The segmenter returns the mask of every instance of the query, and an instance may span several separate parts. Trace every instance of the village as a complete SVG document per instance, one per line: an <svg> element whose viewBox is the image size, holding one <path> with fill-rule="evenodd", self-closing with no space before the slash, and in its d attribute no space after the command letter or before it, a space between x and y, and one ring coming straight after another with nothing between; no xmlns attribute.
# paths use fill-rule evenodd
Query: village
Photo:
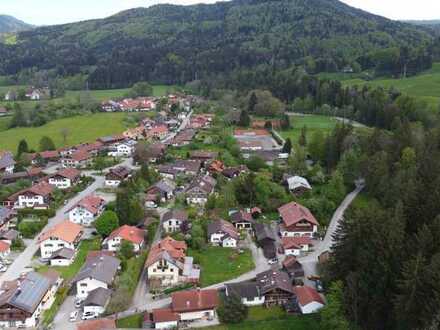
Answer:
<svg viewBox="0 0 440 330"><path fill-rule="evenodd" d="M361 184L336 212L326 232L310 210L294 199L314 189L305 177L284 173L281 186L290 199L269 213L255 201L238 208L219 210L215 203L221 187L256 175L245 163L257 157L269 167L285 164L291 152L282 148L286 142L273 130L265 128L263 123L256 121L252 128L233 128L230 134L234 145L222 147L212 141L213 132L224 128L213 113L202 113L199 109L200 98L183 95L168 95L165 110L156 114L156 101L153 97L102 102L102 112L147 112L155 114L143 118L137 126L117 135L102 137L93 142L23 155L29 166L17 170L13 153L5 150L0 153L0 183L12 187L23 179L32 182L30 186L16 191L3 200L0 209L0 272L1 289L0 326L26 328L50 326L56 329L87 329L90 324L113 328L117 319L141 314L144 328L163 329L219 325L217 309L234 296L245 306L282 307L287 313L300 314L315 313L325 305L324 287L318 276L318 264L325 263L329 256L333 233L345 209L361 189ZM124 197L131 189L140 203L141 215L133 221L112 218ZM234 269L226 278L209 273L212 269L203 258L207 246L214 260L226 251L225 263ZM126 274L136 276L130 302L124 301L122 308L117 306L119 280ZM228 160L224 154L237 153L242 163ZM127 267L141 263L137 274L133 275Z"/></svg>

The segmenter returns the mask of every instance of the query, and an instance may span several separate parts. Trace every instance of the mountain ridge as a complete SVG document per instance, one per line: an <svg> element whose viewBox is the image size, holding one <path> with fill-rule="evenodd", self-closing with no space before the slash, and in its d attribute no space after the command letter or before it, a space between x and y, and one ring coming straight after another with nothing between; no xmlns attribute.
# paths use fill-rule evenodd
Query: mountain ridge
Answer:
<svg viewBox="0 0 440 330"><path fill-rule="evenodd" d="M33 28L34 26L16 18L12 16L4 14L0 14L0 34L5 33L13 33Z"/></svg>

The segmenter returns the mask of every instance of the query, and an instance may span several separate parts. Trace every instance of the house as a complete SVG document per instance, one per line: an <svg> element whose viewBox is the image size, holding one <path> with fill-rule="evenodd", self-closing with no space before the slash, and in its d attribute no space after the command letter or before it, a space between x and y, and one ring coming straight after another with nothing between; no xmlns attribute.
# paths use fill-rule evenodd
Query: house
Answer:
<svg viewBox="0 0 440 330"><path fill-rule="evenodd" d="M54 174L49 176L48 181L49 184L59 189L66 189L70 188L75 185L80 181L81 176L81 172L78 170L74 168L66 168L59 171Z"/></svg>
<svg viewBox="0 0 440 330"><path fill-rule="evenodd" d="M56 162L60 159L60 155L59 151L55 150L49 150L47 151L43 151L38 153L28 154L26 156L29 161L34 165L36 165L41 166L46 165L51 162Z"/></svg>
<svg viewBox="0 0 440 330"><path fill-rule="evenodd" d="M200 160L194 160L188 159L190 160L177 160L172 164L171 165L172 168L176 170L180 173L190 176L194 176L198 174L200 171L202 163Z"/></svg>
<svg viewBox="0 0 440 330"><path fill-rule="evenodd" d="M120 266L120 260L114 257L105 255L101 255L94 258L87 259L85 263L71 282L76 285L76 297L80 299L84 299L94 290L100 287L106 289L108 289L113 282Z"/></svg>
<svg viewBox="0 0 440 330"><path fill-rule="evenodd" d="M147 148L147 151L148 159L150 163L155 163L162 159L165 154L166 148L166 146L162 143L158 142L150 144Z"/></svg>
<svg viewBox="0 0 440 330"><path fill-rule="evenodd" d="M5 328L33 328L37 327L43 311L49 309L52 305L55 299L55 294L62 281L58 273L53 271L45 274L41 274L36 272L30 272L18 279L11 281L6 281L2 283L0 294L0 327Z"/></svg>
<svg viewBox="0 0 440 330"><path fill-rule="evenodd" d="M233 283L225 284L225 295L228 297L236 297L240 298L242 303L247 306L256 306L263 305L265 301L265 296L261 292L260 288L256 282L243 282L239 283Z"/></svg>
<svg viewBox="0 0 440 330"><path fill-rule="evenodd" d="M89 226L100 216L104 209L105 204L105 200L103 198L93 195L89 195L81 200L68 211L69 216L69 220L74 223L80 224L85 226Z"/></svg>
<svg viewBox="0 0 440 330"><path fill-rule="evenodd" d="M133 251L137 253L143 248L145 241L145 231L133 226L123 225L117 229L112 232L108 237L104 239L103 243L103 247L107 250L112 251L119 251L121 245L123 241L130 242L133 246Z"/></svg>
<svg viewBox="0 0 440 330"><path fill-rule="evenodd" d="M9 229L10 225L11 222L16 219L17 215L17 211L11 208L4 207L0 206L0 229L2 232Z"/></svg>
<svg viewBox="0 0 440 330"><path fill-rule="evenodd" d="M176 189L176 184L172 181L166 178L164 178L156 183L145 191L148 197L148 195L152 195L156 196L156 200L158 200L161 202L165 202L170 199L174 197L174 193Z"/></svg>
<svg viewBox="0 0 440 330"><path fill-rule="evenodd" d="M192 321L204 319L206 320L210 320L214 318L216 314L216 310L220 303L218 293L216 289L212 289L202 290L198 289L196 290L180 291L172 294L171 301L171 308L174 312L180 314L180 321Z"/></svg>
<svg viewBox="0 0 440 330"><path fill-rule="evenodd" d="M53 186L43 181L29 188L20 191L12 195L8 198L8 202L13 203L15 209L31 208L36 209L47 209L52 196L54 190Z"/></svg>
<svg viewBox="0 0 440 330"><path fill-rule="evenodd" d="M10 244L14 241L21 237L21 235L19 231L12 229L8 229L10 230L4 230L0 231L0 241L6 242L6 243Z"/></svg>
<svg viewBox="0 0 440 330"><path fill-rule="evenodd" d="M165 232L165 233L182 232L183 227L187 227L188 221L188 215L186 211L182 210L176 210L174 209L167 212L163 215L162 222L163 228Z"/></svg>
<svg viewBox="0 0 440 330"><path fill-rule="evenodd" d="M76 247L79 243L83 233L83 227L67 220L58 224L47 230L39 236L38 241L40 247L41 257L44 259L48 259L56 252L63 248L67 248L75 251Z"/></svg>
<svg viewBox="0 0 440 330"><path fill-rule="evenodd" d="M161 177L166 178L172 180L176 179L177 177L181 172L177 169L173 168L171 165L167 164L163 165L159 165L157 168L157 170Z"/></svg>
<svg viewBox="0 0 440 330"><path fill-rule="evenodd" d="M304 277L304 270L302 265L297 259L295 256L290 255L285 258L282 263L283 269L293 278L300 278Z"/></svg>
<svg viewBox="0 0 440 330"><path fill-rule="evenodd" d="M0 183L5 185L14 183L20 180L28 180L35 184L36 183L43 177L45 176L41 168L36 167L32 167L32 168L22 171L9 174L5 173L0 178Z"/></svg>
<svg viewBox="0 0 440 330"><path fill-rule="evenodd" d="M325 306L325 304L323 299L315 289L308 286L295 286L293 289L296 296L297 302L302 314L308 314L315 313Z"/></svg>
<svg viewBox="0 0 440 330"><path fill-rule="evenodd" d="M260 223L256 223L254 227L255 227L255 233L257 242L259 246L263 248L264 256L268 259L272 259L276 257L276 248L275 244L276 240L275 234L269 225Z"/></svg>
<svg viewBox="0 0 440 330"><path fill-rule="evenodd" d="M229 179L233 179L241 175L242 174L246 173L249 171L246 165L241 165L240 166L227 168L222 171L222 173L225 177Z"/></svg>
<svg viewBox="0 0 440 330"><path fill-rule="evenodd" d="M2 116L6 116L8 113L8 109L7 109L4 107L0 106L0 117Z"/></svg>
<svg viewBox="0 0 440 330"><path fill-rule="evenodd" d="M196 150L190 152L190 158L195 160L199 160L203 162L215 160L218 156L218 152L214 152L198 150Z"/></svg>
<svg viewBox="0 0 440 330"><path fill-rule="evenodd" d="M206 176L199 177L193 180L193 181L190 185L185 191L186 198L186 202L189 204L201 205L202 206L207 202L208 198L213 192L216 184L216 180L208 175L204 175Z"/></svg>
<svg viewBox="0 0 440 330"><path fill-rule="evenodd" d="M11 90L9 91L5 94L4 100L5 98L5 101L14 101L18 98L17 93L16 91Z"/></svg>
<svg viewBox="0 0 440 330"><path fill-rule="evenodd" d="M144 134L145 132L145 128L142 126L137 126L139 127L131 128L130 128L123 132L123 136L128 139L137 141L145 138Z"/></svg>
<svg viewBox="0 0 440 330"><path fill-rule="evenodd" d="M61 160L61 164L63 168L84 168L90 165L92 161L92 154L85 150L78 150L74 152L74 153L67 157L62 158Z"/></svg>
<svg viewBox="0 0 440 330"><path fill-rule="evenodd" d="M241 151L252 151L263 150L263 144L261 141L257 140L238 140L238 143Z"/></svg>
<svg viewBox="0 0 440 330"><path fill-rule="evenodd" d="M82 322L78 324L76 329L79 330L104 330L117 329L116 327L116 323L115 319L108 318L104 318L102 319L90 320Z"/></svg>
<svg viewBox="0 0 440 330"><path fill-rule="evenodd" d="M108 173L105 176L105 185L108 187L118 187L122 181L123 182L130 177L131 170L126 167L122 166L118 166L118 167L110 169Z"/></svg>
<svg viewBox="0 0 440 330"><path fill-rule="evenodd" d="M76 250L70 248L64 247L60 249L53 252L49 258L51 267L52 266L68 266L72 264L75 258L76 254Z"/></svg>
<svg viewBox="0 0 440 330"><path fill-rule="evenodd" d="M113 157L131 157L134 151L135 141L128 140L128 141L117 143L109 147L108 152L108 156Z"/></svg>
<svg viewBox="0 0 440 330"><path fill-rule="evenodd" d="M218 160L214 160L209 164L208 171L211 173L223 173L221 172L225 169L224 164L222 161Z"/></svg>
<svg viewBox="0 0 440 330"><path fill-rule="evenodd" d="M291 176L286 179L286 182L289 190L294 194L298 196L299 196L312 189L311 185L309 183L306 178L299 176Z"/></svg>
<svg viewBox="0 0 440 330"><path fill-rule="evenodd" d="M225 247L230 247L234 248L238 246L237 245L239 239L239 235L234 225L224 220L220 219L215 221L208 224L207 233L209 242L213 245Z"/></svg>
<svg viewBox="0 0 440 330"><path fill-rule="evenodd" d="M171 145L175 147L179 147L184 146L190 144L193 140L195 136L196 132L194 129L185 129L177 134L171 142Z"/></svg>
<svg viewBox="0 0 440 330"><path fill-rule="evenodd" d="M91 291L90 291L87 297L82 304L84 314L85 313L93 313L98 316L104 313L107 306L110 300L111 295L112 291L101 287L99 287Z"/></svg>
<svg viewBox="0 0 440 330"><path fill-rule="evenodd" d="M311 241L310 237L304 236L300 236L302 237L283 237L282 240L282 247L285 255L287 256L291 255L295 256L299 256L302 252L308 252L310 249L312 245L312 241Z"/></svg>
<svg viewBox="0 0 440 330"><path fill-rule="evenodd" d="M1 240L0 243L0 256L1 258L5 258L9 255L11 251L10 248L11 244L7 242Z"/></svg>
<svg viewBox="0 0 440 330"><path fill-rule="evenodd" d="M0 174L12 174L14 171L15 165L16 163L13 156L11 152L7 151L0 151Z"/></svg>
<svg viewBox="0 0 440 330"><path fill-rule="evenodd" d="M292 281L287 273L283 271L275 270L270 270L257 274L256 279L257 284L261 290L261 294L265 296L265 306L283 305L289 302L295 295L292 284Z"/></svg>
<svg viewBox="0 0 440 330"><path fill-rule="evenodd" d="M251 209L243 210L239 210L230 214L231 223L233 223L236 229L239 230L245 230L249 233L253 232L253 227L256 223L255 218L257 215L261 213L262 212L258 208L254 208L252 213Z"/></svg>
<svg viewBox="0 0 440 330"><path fill-rule="evenodd" d="M103 112L114 112L122 110L119 104L120 103L110 100L109 101L105 101L101 103L101 108Z"/></svg>
<svg viewBox="0 0 440 330"><path fill-rule="evenodd" d="M152 127L148 130L146 132L146 138L152 138L158 140L162 140L166 138L169 132L168 126L161 124L160 125L156 125Z"/></svg>
<svg viewBox="0 0 440 330"><path fill-rule="evenodd" d="M180 318L179 314L174 312L171 308L162 308L160 309L155 309L150 313L146 313L145 315L143 328L166 329L177 329L179 324Z"/></svg>
<svg viewBox="0 0 440 330"><path fill-rule="evenodd" d="M197 266L193 264L193 258L186 255L187 246L185 242L175 240L170 237L166 237L151 248L145 266L147 269L147 275L150 286L154 288L159 287L170 287L185 283L198 283L200 275L200 270Z"/></svg>
<svg viewBox="0 0 440 330"><path fill-rule="evenodd" d="M310 211L310 210L303 206L295 202L291 202L278 208L282 223L280 226L280 232L282 237L289 237L306 236L311 237L317 233L318 229L318 222Z"/></svg>
<svg viewBox="0 0 440 330"><path fill-rule="evenodd" d="M107 146L121 142L125 140L125 137L122 135L114 135L112 136L107 136L98 138L97 142L98 141L104 145L105 146Z"/></svg>

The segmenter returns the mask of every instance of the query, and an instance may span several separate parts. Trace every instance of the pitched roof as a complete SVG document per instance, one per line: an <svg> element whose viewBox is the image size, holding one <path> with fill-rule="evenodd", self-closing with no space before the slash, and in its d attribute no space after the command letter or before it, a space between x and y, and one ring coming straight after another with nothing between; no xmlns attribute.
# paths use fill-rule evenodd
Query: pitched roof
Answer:
<svg viewBox="0 0 440 330"><path fill-rule="evenodd" d="M124 179L128 177L130 173L130 169L129 169L126 167L122 166L118 166L118 167L110 169L106 177L109 175L113 175L121 179Z"/></svg>
<svg viewBox="0 0 440 330"><path fill-rule="evenodd" d="M172 310L175 312L187 312L204 310L215 309L219 304L219 299L217 290L213 289L208 290L193 290L176 292L172 294Z"/></svg>
<svg viewBox="0 0 440 330"><path fill-rule="evenodd" d="M0 151L0 169L3 169L11 166L15 164L15 162L12 153L8 151Z"/></svg>
<svg viewBox="0 0 440 330"><path fill-rule="evenodd" d="M303 188L310 190L312 188L306 178L298 176L291 176L286 179L287 182L290 190L294 190L302 187Z"/></svg>
<svg viewBox="0 0 440 330"><path fill-rule="evenodd" d="M120 264L120 260L114 257L109 256L105 255L101 255L101 256L94 258L87 259L85 263L77 274L73 280L73 282L77 282L86 278L92 278L103 282L109 284L111 284L118 270Z"/></svg>
<svg viewBox="0 0 440 330"><path fill-rule="evenodd" d="M70 260L75 255L75 251L72 249L64 247L52 253L50 259L54 259L59 258L66 259Z"/></svg>
<svg viewBox="0 0 440 330"><path fill-rule="evenodd" d="M55 237L62 240L70 243L74 243L81 235L83 231L83 227L75 223L66 220L50 228L40 235L38 239L40 243L50 238L51 237Z"/></svg>
<svg viewBox="0 0 440 330"><path fill-rule="evenodd" d="M302 306L305 306L313 302L317 302L324 305L325 304L323 299L322 298L316 290L308 286L295 286L293 289L296 295L298 303Z"/></svg>
<svg viewBox="0 0 440 330"><path fill-rule="evenodd" d="M200 150L196 150L191 152L190 153L190 157L196 159L214 159L218 157L218 152L213 152Z"/></svg>
<svg viewBox="0 0 440 330"><path fill-rule="evenodd" d="M87 151L85 150L79 149L71 155L71 159L76 160L74 161L80 162L91 158L91 154Z"/></svg>
<svg viewBox="0 0 440 330"><path fill-rule="evenodd" d="M253 218L251 213L244 210L240 210L236 212L235 212L230 216L232 224L233 223L239 223L248 222L254 224L255 222L255 220Z"/></svg>
<svg viewBox="0 0 440 330"><path fill-rule="evenodd" d="M0 241L0 252L6 252L10 250L10 244L3 241Z"/></svg>
<svg viewBox="0 0 440 330"><path fill-rule="evenodd" d="M72 180L73 180L80 177L81 173L80 171L74 168L65 168L51 175L50 176L50 177L54 177L59 176Z"/></svg>
<svg viewBox="0 0 440 330"><path fill-rule="evenodd" d="M300 249L301 247L301 245L311 245L312 243L311 239L308 237L303 237L305 236L301 237L283 237L282 240L282 245L284 249L293 249L291 248Z"/></svg>
<svg viewBox="0 0 440 330"><path fill-rule="evenodd" d="M104 307L106 305L110 298L111 294L111 290L99 287L95 289L91 291L90 291L87 297L84 302L84 306L100 306Z"/></svg>
<svg viewBox="0 0 440 330"><path fill-rule="evenodd" d="M120 237L124 240L131 242L135 244L141 244L144 240L144 230L142 230L138 228L133 226L123 225L115 230L108 236L106 240L115 238L116 237Z"/></svg>
<svg viewBox="0 0 440 330"><path fill-rule="evenodd" d="M291 267L297 263L300 263L296 260L298 259L294 256L290 255L283 260L282 265L287 269Z"/></svg>
<svg viewBox="0 0 440 330"><path fill-rule="evenodd" d="M96 320L90 320L82 322L81 323L77 325L77 330L101 330L116 329L116 324L115 320L111 319L98 319Z"/></svg>
<svg viewBox="0 0 440 330"><path fill-rule="evenodd" d="M174 209L169 211L164 214L162 219L163 221L167 221L171 219L176 219L182 221L187 221L188 219L188 213L184 210L178 210Z"/></svg>
<svg viewBox="0 0 440 330"><path fill-rule="evenodd" d="M180 320L180 316L169 308L163 308L161 309L154 309L151 314L152 314L152 318L153 322L157 323L164 322L169 322L178 321Z"/></svg>
<svg viewBox="0 0 440 330"><path fill-rule="evenodd" d="M277 240L273 231L269 226L270 225L259 223L257 223L254 225L256 237L258 242L265 240L265 239L269 239L273 241Z"/></svg>
<svg viewBox="0 0 440 330"><path fill-rule="evenodd" d="M77 207L81 207L87 210L91 213L95 215L99 212L100 206L105 202L104 199L98 196L93 195L89 195L80 200L79 202L70 209L67 211L69 212L73 209Z"/></svg>
<svg viewBox="0 0 440 330"><path fill-rule="evenodd" d="M208 226L207 230L208 236L212 236L211 235L219 232L223 232L233 238L237 240L239 237L238 233L236 229L233 224L224 220L220 219L215 221L208 224Z"/></svg>
<svg viewBox="0 0 440 330"><path fill-rule="evenodd" d="M233 283L225 284L228 294L228 295L237 296L241 298L247 298L252 300L256 297L261 297L262 295L259 287L256 282L243 282L239 283Z"/></svg>
<svg viewBox="0 0 440 330"><path fill-rule="evenodd" d="M282 271L276 270L269 270L264 272L257 274L256 279L257 284L260 288L263 294L265 294L275 289L279 289L286 292L293 293L292 281L287 273Z"/></svg>
<svg viewBox="0 0 440 330"><path fill-rule="evenodd" d="M165 259L176 262L183 262L186 255L185 253L187 248L186 242L181 241L177 241L170 237L166 237L159 242L154 245L150 250L148 257L146 261L146 267L150 266L159 260Z"/></svg>
<svg viewBox="0 0 440 330"><path fill-rule="evenodd" d="M319 226L318 222L308 208L305 207L295 202L291 202L282 206L278 210L283 221L286 226L290 226L294 225L303 220L304 220L314 225Z"/></svg>

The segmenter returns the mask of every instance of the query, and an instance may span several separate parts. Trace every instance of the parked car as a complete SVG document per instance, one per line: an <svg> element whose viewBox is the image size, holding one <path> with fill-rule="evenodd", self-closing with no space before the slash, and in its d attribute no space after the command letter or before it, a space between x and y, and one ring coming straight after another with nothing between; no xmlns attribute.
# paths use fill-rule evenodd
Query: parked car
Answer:
<svg viewBox="0 0 440 330"><path fill-rule="evenodd" d="M274 264L278 263L278 259L277 258L273 258L273 259L268 260L268 264L270 265L274 265Z"/></svg>
<svg viewBox="0 0 440 330"><path fill-rule="evenodd" d="M75 322L77 320L78 316L78 311L74 311L70 313L69 320L71 322Z"/></svg>
<svg viewBox="0 0 440 330"><path fill-rule="evenodd" d="M81 319L83 320L87 320L97 318L97 314L92 312L84 312L82 315Z"/></svg>
<svg viewBox="0 0 440 330"><path fill-rule="evenodd" d="M83 300L81 299L76 299L75 302L75 306L76 308L80 308L82 304Z"/></svg>
<svg viewBox="0 0 440 330"><path fill-rule="evenodd" d="M321 293L322 292L324 291L323 285L321 280L316 280L315 283L315 287L317 291Z"/></svg>
<svg viewBox="0 0 440 330"><path fill-rule="evenodd" d="M0 264L0 272L6 272L7 268L7 266Z"/></svg>
<svg viewBox="0 0 440 330"><path fill-rule="evenodd" d="M5 265L11 265L12 263L12 261L8 259L4 258L5 259L1 259L1 263Z"/></svg>

